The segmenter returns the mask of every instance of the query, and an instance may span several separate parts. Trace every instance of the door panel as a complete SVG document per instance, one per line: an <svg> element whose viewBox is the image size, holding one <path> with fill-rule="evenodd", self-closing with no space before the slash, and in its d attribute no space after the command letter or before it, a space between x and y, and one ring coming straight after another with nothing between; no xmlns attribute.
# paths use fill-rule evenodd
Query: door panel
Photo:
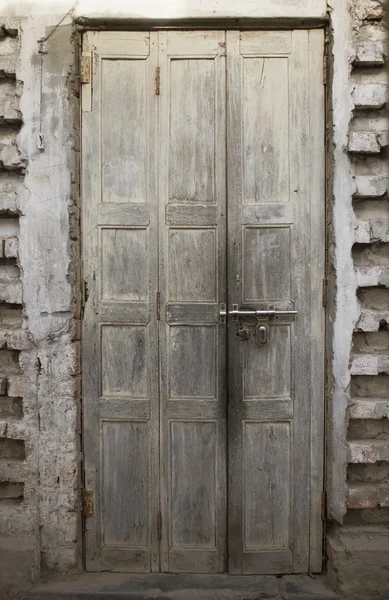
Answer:
<svg viewBox="0 0 389 600"><path fill-rule="evenodd" d="M159 569L159 541L157 537L157 524L159 505L159 421L157 324L155 301L158 285L156 165L156 133L157 106L153 82L157 61L156 34L141 32L124 35L91 33L86 34L86 49L94 53L94 82L91 111L83 113L83 216L84 270L89 297L85 307L83 338L83 392L84 416L85 488L94 492L94 515L86 520L86 566L89 571L104 570L146 572Z"/></svg>
<svg viewBox="0 0 389 600"><path fill-rule="evenodd" d="M226 302L225 250L225 32L160 32L161 103L160 108L160 276L161 306L160 353L162 382L161 391L161 425L162 569L169 572L210 573L224 571L226 567L225 543L226 527L225 361L225 325L219 323L219 302Z"/></svg>
<svg viewBox="0 0 389 600"><path fill-rule="evenodd" d="M322 312L311 293L312 270L323 274L322 240L319 220L324 218L322 166L317 166L313 143L323 122L311 123L309 116L310 103L318 102L322 108L322 85L315 74L310 72L309 55L317 49L317 36L322 36L321 32L296 31L280 32L227 32L227 81L228 271L229 307L236 305L257 310L275 309L298 312L297 316L285 314L258 321L255 317L229 318L229 571L233 574L307 572L309 567L309 528L311 473L311 415L317 408L310 386L312 364L322 378L322 352L312 341L313 327L322 327ZM258 344L255 333L256 325L267 328L267 343ZM319 181L318 188L311 188L315 176Z"/></svg>
<svg viewBox="0 0 389 600"><path fill-rule="evenodd" d="M86 570L142 572L262 574L321 571L321 540L320 499L322 480L323 413L323 316L321 294L324 259L324 174L322 57L323 31L169 31L143 32L87 32L82 50L93 55L92 85L84 86L82 131L83 189L83 262L86 296L83 332L83 382L85 487L94 493L93 513L86 521ZM257 344L256 317L222 316L228 301L228 312L235 304L244 309L298 311L258 321L268 340Z"/></svg>

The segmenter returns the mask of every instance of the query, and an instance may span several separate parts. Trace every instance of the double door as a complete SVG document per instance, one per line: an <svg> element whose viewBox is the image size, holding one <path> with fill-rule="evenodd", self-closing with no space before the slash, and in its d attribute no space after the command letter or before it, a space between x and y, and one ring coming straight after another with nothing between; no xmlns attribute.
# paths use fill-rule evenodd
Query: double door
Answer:
<svg viewBox="0 0 389 600"><path fill-rule="evenodd" d="M322 289L324 246L323 32L319 30L271 31L161 31L89 32L84 36L83 55L92 59L91 79L83 85L82 114L83 268L87 291L83 330L83 390L85 486L90 508L85 522L87 570L95 571L258 574L321 571L321 504L323 445L323 328Z"/></svg>

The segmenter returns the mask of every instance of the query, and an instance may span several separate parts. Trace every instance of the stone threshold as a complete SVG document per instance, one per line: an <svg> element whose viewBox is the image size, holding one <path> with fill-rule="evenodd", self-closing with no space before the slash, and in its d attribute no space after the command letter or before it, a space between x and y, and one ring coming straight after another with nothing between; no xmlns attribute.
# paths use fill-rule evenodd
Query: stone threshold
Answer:
<svg viewBox="0 0 389 600"><path fill-rule="evenodd" d="M337 600L338 596L330 589L323 576L310 577L306 575L270 576L231 576L226 574L212 575L182 575L160 574L137 575L117 573L85 573L74 578L41 583L32 590L31 600L260 600L264 599L285 600Z"/></svg>

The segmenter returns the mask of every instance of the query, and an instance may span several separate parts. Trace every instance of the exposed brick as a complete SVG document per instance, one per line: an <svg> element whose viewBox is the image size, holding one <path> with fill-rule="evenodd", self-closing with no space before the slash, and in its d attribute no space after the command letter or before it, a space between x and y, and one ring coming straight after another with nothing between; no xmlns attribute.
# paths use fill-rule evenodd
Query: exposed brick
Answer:
<svg viewBox="0 0 389 600"><path fill-rule="evenodd" d="M16 439L0 438L0 460L25 460L25 445L23 440Z"/></svg>
<svg viewBox="0 0 389 600"><path fill-rule="evenodd" d="M0 482L0 503L5 501L20 502L23 500L24 490L24 482Z"/></svg>
<svg viewBox="0 0 389 600"><path fill-rule="evenodd" d="M0 419L5 419L9 418L14 419L18 419L22 418L23 414L23 402L22 398L17 398L5 396L1 396L0 399Z"/></svg>
<svg viewBox="0 0 389 600"><path fill-rule="evenodd" d="M0 39L0 77L14 77L15 75L18 56L19 42L17 38L7 36L7 37Z"/></svg>
<svg viewBox="0 0 389 600"><path fill-rule="evenodd" d="M348 442L349 456L349 462L354 463L375 463L379 461L389 461L389 441L375 440L356 440Z"/></svg>
<svg viewBox="0 0 389 600"><path fill-rule="evenodd" d="M378 141L376 133L369 131L362 131L360 132L350 132L349 137L348 151L352 153L377 154L381 151L381 146Z"/></svg>
<svg viewBox="0 0 389 600"><path fill-rule="evenodd" d="M0 302L4 302L14 304L22 304L22 285L20 281L10 282L4 283L0 281Z"/></svg>
<svg viewBox="0 0 389 600"><path fill-rule="evenodd" d="M16 134L14 131L10 131L6 130L5 132L0 132L0 161L5 169L12 170L20 169L24 166L17 147L16 138Z"/></svg>
<svg viewBox="0 0 389 600"><path fill-rule="evenodd" d="M379 373L389 373L389 355L385 354L385 355L364 354L362 355L357 355L352 357L351 362L351 369L350 371L352 375L376 375Z"/></svg>
<svg viewBox="0 0 389 600"><path fill-rule="evenodd" d="M0 396L4 396L7 395L8 383L7 379L6 377L2 377L1 379L0 377Z"/></svg>
<svg viewBox="0 0 389 600"><path fill-rule="evenodd" d="M384 286L389 286L389 267L375 266L370 266L366 267L359 267L355 269L356 277L356 282L359 287Z"/></svg>
<svg viewBox="0 0 389 600"><path fill-rule="evenodd" d="M17 237L9 237L4 240L4 254L5 258L17 258L18 256L19 246L19 242Z"/></svg>
<svg viewBox="0 0 389 600"><path fill-rule="evenodd" d="M366 40L358 44L354 61L355 66L379 66L384 64L385 52L386 48L383 41L374 41Z"/></svg>
<svg viewBox="0 0 389 600"><path fill-rule="evenodd" d="M381 419L385 418L389 419L389 399L381 398L367 398L362 397L358 398L352 398L352 403L349 407L349 414L351 419Z"/></svg>
<svg viewBox="0 0 389 600"><path fill-rule="evenodd" d="M389 242L389 220L383 220L381 221L364 221L358 220L356 229L355 230L355 243L374 243L378 241L381 242Z"/></svg>
<svg viewBox="0 0 389 600"><path fill-rule="evenodd" d="M372 508L378 506L378 487L374 484L367 484L363 483L361 484L355 484L349 485L347 503L347 508L355 508L359 509L366 508Z"/></svg>
<svg viewBox="0 0 389 600"><path fill-rule="evenodd" d="M363 16L364 19L369 20L381 20L384 16L384 11L383 2L376 0L367 0L364 7L365 9Z"/></svg>
<svg viewBox="0 0 389 600"><path fill-rule="evenodd" d="M380 109L388 102L389 92L389 87L384 84L360 84L356 85L352 93L352 96L355 108L360 109Z"/></svg>
<svg viewBox="0 0 389 600"><path fill-rule="evenodd" d="M31 389L30 381L24 376L9 376L8 379L8 395L12 397L24 397L28 395Z"/></svg>
<svg viewBox="0 0 389 600"><path fill-rule="evenodd" d="M28 336L27 330L5 330L0 328L0 348L5 348L19 350L27 350L32 346Z"/></svg>
<svg viewBox="0 0 389 600"><path fill-rule="evenodd" d="M368 176L356 176L355 179L356 187L356 191L355 196L363 198L378 197L382 196L388 193L389 185L389 178L385 176L379 176L372 175Z"/></svg>
<svg viewBox="0 0 389 600"><path fill-rule="evenodd" d="M17 83L11 80L0 81L0 122L2 121L9 124L21 122L21 113L19 109L19 89Z"/></svg>

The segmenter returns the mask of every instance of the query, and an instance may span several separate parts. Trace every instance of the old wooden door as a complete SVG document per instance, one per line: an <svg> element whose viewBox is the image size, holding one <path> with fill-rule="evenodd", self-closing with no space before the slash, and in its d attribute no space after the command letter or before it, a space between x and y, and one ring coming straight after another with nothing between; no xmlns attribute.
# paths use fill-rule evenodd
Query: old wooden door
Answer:
<svg viewBox="0 0 389 600"><path fill-rule="evenodd" d="M322 69L323 38L322 31L160 31L150 32L89 32L84 39L84 58L91 56L92 72L84 71L82 136L83 144L83 258L85 285L85 307L83 337L83 388L86 518L86 565L88 570L194 573L287 573L321 569L320 497L322 484L323 324L321 307L324 236L323 150L324 146Z"/></svg>

